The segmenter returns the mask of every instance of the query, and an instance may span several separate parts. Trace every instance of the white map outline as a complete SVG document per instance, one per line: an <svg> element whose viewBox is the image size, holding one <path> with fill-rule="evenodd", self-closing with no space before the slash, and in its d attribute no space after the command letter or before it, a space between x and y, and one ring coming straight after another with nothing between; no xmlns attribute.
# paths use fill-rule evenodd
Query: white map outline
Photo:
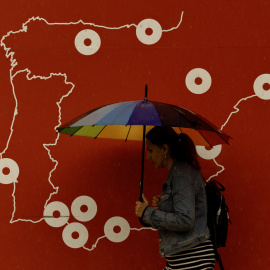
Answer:
<svg viewBox="0 0 270 270"><path fill-rule="evenodd" d="M11 66L10 73L10 81L15 102L15 106L14 113L10 128L10 132L5 149L0 153L0 159L2 159L2 155L7 151L13 132L13 128L16 116L18 113L18 101L16 97L15 88L13 83L13 79L20 73L25 72L27 73L26 77L29 81L37 78L47 80L55 76L63 76L65 79L65 84L72 86L68 93L62 96L60 100L56 102L58 109L59 114L58 117L58 124L55 129L61 125L61 103L65 97L67 97L74 91L75 85L71 82L67 82L67 75L64 73L52 73L47 77L34 75L30 77L31 72L27 67L26 69L17 71L13 76L12 74L13 70L18 64L14 56L15 52L11 52L11 48L7 48L4 41L8 36L22 32L27 32L28 27L26 26L29 22L38 20L43 21L48 25L69 25L82 24L86 26L91 26L103 28L111 30L118 30L124 28L137 27L137 24L129 24L117 27L109 27L105 26L97 25L93 23L86 23L81 20L77 22L61 23L49 23L46 19L38 17L32 17L22 24L22 29L15 31L10 31L5 35L1 38L1 42L0 44L4 49L6 53L5 58L10 59ZM45 203L44 208L47 206L52 196L58 193L60 187L55 187L51 180L52 174L56 169L58 165L58 161L53 158L48 147L51 146L56 146L59 138L59 134L56 134L56 138L54 143L44 143L43 146L47 151L50 159L55 165L53 169L49 173L48 181L53 188L55 192L50 193L49 197ZM10 222L11 223L22 221L27 222L38 223L45 219L43 217L36 221L32 220L22 219L13 220L16 210L16 201L15 194L16 188L16 184L17 183L13 182L14 187L12 195L13 199L14 208ZM225 123L221 126L221 131L228 122L232 115L239 112L238 106L240 102L256 96L257 95L253 95L248 97L240 99L234 107L235 111L231 112ZM107 237L105 235L98 238L91 248L83 247L85 250L92 251L96 248L98 243L102 239ZM163 32L167 32L175 30L180 27L183 17L184 12L182 12L180 20L177 26L171 28L166 30L162 30ZM215 159L213 160L217 166L221 167L221 170L214 175L210 176L207 181L216 176L226 169L223 166L217 163ZM149 230L156 231L155 229L151 228L129 228L133 231Z"/></svg>
<svg viewBox="0 0 270 270"><path fill-rule="evenodd" d="M43 80L47 80L55 76L63 76L65 79L65 84L72 86L68 93L62 96L60 100L55 103L58 107L58 124L55 129L61 125L61 107L60 105L64 98L69 96L72 93L75 86L72 82L67 82L67 75L62 73L52 73L47 77L43 76L39 76L33 75L30 78L31 71L27 68L23 70L18 71L13 75L14 68L18 65L17 61L14 57L15 52L11 51L11 48L7 48L4 41L8 36L17 34L21 32L27 32L28 27L26 26L29 22L38 20L43 21L48 25L69 25L80 24L97 27L113 30L118 30L124 28L129 28L132 26L137 27L137 24L131 24L118 27L109 27L105 26L97 25L93 23L86 23L81 20L77 22L63 23L49 23L46 19L38 17L32 17L22 24L22 29L15 31L10 31L5 35L1 38L1 42L0 44L4 49L6 53L5 55L7 59L10 59L11 66L10 73L10 81L15 102L15 106L14 113L11 124L10 129L10 134L7 141L5 149L0 153L0 159L2 159L2 155L7 151L13 132L13 128L18 111L18 102L15 91L13 80L18 74L26 72L26 79L31 80L38 78ZM59 138L60 134L56 134L56 138L54 143L44 143L43 146L47 151L50 159L55 165L53 169L49 173L48 181L53 188L55 192L50 193L49 197L45 203L44 208L47 206L52 196L58 193L60 187L55 187L51 180L52 174L56 169L58 165L58 161L53 158L48 147L51 146L56 146ZM16 184L17 183L13 182L14 187L12 195L13 199L13 211L10 222L11 224L17 222L21 221L25 222L38 223L45 219L43 217L38 220L20 219L14 220L14 216L16 211L16 199L15 194L16 188ZM161 31L166 32L172 31L180 27L183 17L184 12L182 11L180 21L177 26L166 30ZM98 238L96 242L91 249L84 247L86 250L91 251L96 248L98 241L107 236L103 236ZM139 231L143 230L148 229L155 231L155 229L151 228L143 228L133 228L129 229Z"/></svg>
<svg viewBox="0 0 270 270"><path fill-rule="evenodd" d="M221 127L220 130L224 130L223 129L228 123L233 114L235 114L239 112L240 110L237 106L242 102L247 100L251 98L258 97L256 94L254 95L252 95L241 99L235 104L233 108L234 108L234 111L232 111L225 122ZM214 163L219 167L221 167L221 170L219 171L215 174L209 177L206 181L207 182L209 182L212 178L216 177L225 170L225 167L220 164L215 160L217 159L213 159Z"/></svg>
<svg viewBox="0 0 270 270"><path fill-rule="evenodd" d="M54 76L63 76L65 79L65 83L66 85L70 85L72 86L68 93L66 94L61 96L60 101L57 101L56 103L58 107L58 124L55 128L61 125L61 107L60 105L64 98L70 95L72 92L75 86L72 82L67 82L67 76L66 74L58 73L51 73L50 76L46 77L32 75L34 76L30 77L31 72L29 69L25 69L17 72L12 76L12 79L16 77L16 75L23 72L27 72L26 79L31 80L38 78L40 79L47 80L53 77ZM56 170L58 163L58 161L54 159L53 158L50 153L50 150L46 147L51 146L56 146L59 139L60 134L56 133L56 138L54 143L47 143L49 144L44 143L43 146L46 150L48 153L50 159L55 165L53 169L49 172L49 176L48 181L55 191L51 193L50 194L44 206L44 208L46 207L52 196L58 193L59 187L55 187L51 180L52 173ZM16 183L14 183L14 190L12 195L13 199L13 204L14 208L10 222L11 223L22 221L28 222L37 223L45 219L41 217L41 219L37 221L22 219L13 220L16 210L15 186ZM18 102L14 91L14 95L16 99L16 106L15 110L16 114L14 114L14 115L11 128L11 133L9 137L7 145L5 150L1 155L8 149L8 147L13 131L13 125L15 121L15 117L18 113L17 106L18 106Z"/></svg>
<svg viewBox="0 0 270 270"><path fill-rule="evenodd" d="M220 129L223 130L224 127L226 126L233 114L238 113L240 109L237 106L243 101L245 101L251 98L258 97L255 93L254 95L249 96L245 98L240 99L233 108L236 110L234 111L232 111L229 116L225 122L221 127Z"/></svg>

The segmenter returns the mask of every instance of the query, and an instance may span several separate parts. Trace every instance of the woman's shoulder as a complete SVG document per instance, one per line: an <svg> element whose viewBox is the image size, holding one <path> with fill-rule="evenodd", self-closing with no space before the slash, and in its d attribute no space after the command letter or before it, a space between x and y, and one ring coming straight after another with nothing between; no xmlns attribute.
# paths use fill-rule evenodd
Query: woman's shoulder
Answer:
<svg viewBox="0 0 270 270"><path fill-rule="evenodd" d="M177 162L176 160L172 166L172 174L176 176L177 175L200 175L200 171L195 168L190 164L187 162Z"/></svg>
<svg viewBox="0 0 270 270"><path fill-rule="evenodd" d="M199 182L203 181L203 176L202 178L201 172L188 163L186 162L181 162L183 163L178 163L174 164L174 167L171 173L171 183L177 183L182 182L180 183L184 184L183 182L189 183L192 185L193 185L197 182Z"/></svg>

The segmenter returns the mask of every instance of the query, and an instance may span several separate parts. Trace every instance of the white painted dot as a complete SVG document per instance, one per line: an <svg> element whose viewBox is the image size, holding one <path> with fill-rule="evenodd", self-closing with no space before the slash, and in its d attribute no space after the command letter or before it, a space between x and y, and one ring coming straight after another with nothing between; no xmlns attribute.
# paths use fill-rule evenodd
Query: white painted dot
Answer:
<svg viewBox="0 0 270 270"><path fill-rule="evenodd" d="M81 54L86 55L92 55L96 53L99 49L101 45L101 40L99 35L94 31L89 29L86 29L81 31L76 35L75 40L75 46L76 48Z"/></svg>
<svg viewBox="0 0 270 270"><path fill-rule="evenodd" d="M162 35L162 30L161 26L156 20L150 19L145 19L139 23L136 29L136 34L139 41L147 45L151 45L157 43L160 39Z"/></svg>
<svg viewBox="0 0 270 270"><path fill-rule="evenodd" d="M70 214L68 207L63 203L59 201L55 201L50 203L45 207L43 214L45 220L47 224L53 227L59 227L63 226L68 222ZM56 211L58 215L56 216L54 216L54 214Z"/></svg>
<svg viewBox="0 0 270 270"><path fill-rule="evenodd" d="M193 93L196 94L202 94L208 91L211 86L212 82L211 76L210 75L205 69L199 68L194 68L196 69L192 69L187 75L185 80L187 88Z"/></svg>
<svg viewBox="0 0 270 270"><path fill-rule="evenodd" d="M97 212L97 205L96 203L91 197L87 196L80 196L74 200L71 206L71 211L73 215L76 219L80 221L85 222L89 221L94 218ZM82 207L84 207L86 211L83 211Z"/></svg>
<svg viewBox="0 0 270 270"><path fill-rule="evenodd" d="M196 150L199 156L204 159L208 160L215 159L220 153L222 149L222 145L217 145L212 148L213 149L208 150L203 146L196 146Z"/></svg>
<svg viewBox="0 0 270 270"><path fill-rule="evenodd" d="M86 227L80 223L75 222L67 225L64 229L62 235L63 240L66 245L71 248L80 248L84 246L88 240L89 235Z"/></svg>
<svg viewBox="0 0 270 270"><path fill-rule="evenodd" d="M255 94L260 98L264 100L269 100L270 98L270 74L263 74L259 76L258 76L254 82L254 84L253 86Z"/></svg>
<svg viewBox="0 0 270 270"><path fill-rule="evenodd" d="M2 158L4 159L0 159L0 183L3 184L9 184L15 182L17 182L17 179L19 175L19 167L17 163L13 160L8 158Z"/></svg>
<svg viewBox="0 0 270 270"><path fill-rule="evenodd" d="M124 218L116 216L109 219L106 223L104 227L104 231L105 235L110 241L115 242L122 242L125 240L126 240L130 233L130 226L129 224Z"/></svg>

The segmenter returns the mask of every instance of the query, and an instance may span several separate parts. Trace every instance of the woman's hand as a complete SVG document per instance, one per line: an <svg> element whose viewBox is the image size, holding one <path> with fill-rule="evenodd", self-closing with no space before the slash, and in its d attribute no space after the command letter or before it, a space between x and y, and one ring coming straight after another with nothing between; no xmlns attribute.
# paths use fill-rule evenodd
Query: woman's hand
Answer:
<svg viewBox="0 0 270 270"><path fill-rule="evenodd" d="M135 210L135 214L139 217L141 218L144 211L146 207L150 206L149 205L148 201L144 195L145 194L142 194L143 202L137 201L136 203Z"/></svg>
<svg viewBox="0 0 270 270"><path fill-rule="evenodd" d="M154 195L152 202L152 206L157 210L159 210L159 203L161 195L156 195L155 197Z"/></svg>

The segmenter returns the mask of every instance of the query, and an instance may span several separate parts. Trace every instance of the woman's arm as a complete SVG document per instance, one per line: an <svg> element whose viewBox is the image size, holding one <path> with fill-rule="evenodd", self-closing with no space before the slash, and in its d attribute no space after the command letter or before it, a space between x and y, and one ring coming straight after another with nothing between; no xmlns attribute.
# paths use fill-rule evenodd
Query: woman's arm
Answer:
<svg viewBox="0 0 270 270"><path fill-rule="evenodd" d="M173 205L174 212L167 212L156 209L152 207L148 207L145 212L143 216L143 221L157 229L164 229L174 231L188 231L193 227L195 218L195 190L193 182L190 177L181 175L181 178L180 176L173 179L171 185L172 193L171 193Z"/></svg>

